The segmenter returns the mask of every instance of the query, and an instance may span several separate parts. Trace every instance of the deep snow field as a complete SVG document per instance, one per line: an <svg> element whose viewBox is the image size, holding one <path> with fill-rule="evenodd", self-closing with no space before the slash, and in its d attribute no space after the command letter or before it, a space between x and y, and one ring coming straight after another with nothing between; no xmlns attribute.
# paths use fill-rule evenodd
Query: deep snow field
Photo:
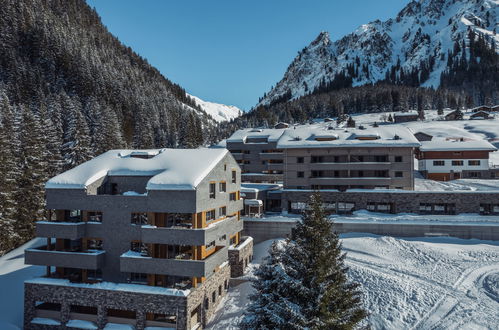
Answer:
<svg viewBox="0 0 499 330"><path fill-rule="evenodd" d="M458 329L496 329L499 322L499 242L434 237L430 238L392 238L360 233L342 235L343 247L347 255L347 261L352 279L361 283L366 308L371 314L368 321L374 329ZM0 258L0 330L18 329L22 328L23 294L23 280L43 275L45 267L24 265L23 249L40 244L38 240L34 240ZM254 246L254 259L246 276L233 281L227 297L209 327L211 329L235 329L248 302L248 294L252 291L251 284L247 280L265 255L272 241L265 241Z"/></svg>
<svg viewBox="0 0 499 330"><path fill-rule="evenodd" d="M347 254L347 264L350 268L350 277L361 284L365 307L370 313L368 322L373 329L498 329L499 319L499 242L445 238L397 238L358 233L341 235L344 250ZM248 295L252 290L250 282L244 281L231 287L228 294L208 328L213 329L237 329L237 325L248 302ZM272 241L265 241L254 246L254 260L248 273L243 279L250 278L252 270L260 263Z"/></svg>

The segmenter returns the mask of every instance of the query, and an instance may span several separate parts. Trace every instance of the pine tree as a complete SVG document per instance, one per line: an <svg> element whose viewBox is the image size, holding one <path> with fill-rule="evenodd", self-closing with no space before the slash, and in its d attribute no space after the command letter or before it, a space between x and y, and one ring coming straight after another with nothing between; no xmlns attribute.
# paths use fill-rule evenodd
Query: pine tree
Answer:
<svg viewBox="0 0 499 330"><path fill-rule="evenodd" d="M252 282L256 292L250 297L252 301L240 325L242 329L353 329L368 315L362 307L358 285L349 281L347 277L348 268L344 265L345 255L342 251L338 235L334 231L332 220L328 220L319 193L313 193L307 208L290 238L283 242L273 244L269 255L255 273L256 279Z"/></svg>
<svg viewBox="0 0 499 330"><path fill-rule="evenodd" d="M1 255L13 248L18 244L20 239L18 234L15 229L15 215L16 205L13 192L15 187L18 176L17 165L17 154L14 149L17 144L16 135L14 131L14 122L13 113L7 97L2 91L0 94L0 188L0 255Z"/></svg>
<svg viewBox="0 0 499 330"><path fill-rule="evenodd" d="M38 120L30 109L20 106L17 115L16 124L19 135L19 144L17 152L19 173L14 190L13 196L17 206L15 214L16 218L16 231L24 242L34 236L34 232L35 222L43 217L44 213L44 193L43 189L46 180L47 164L45 157L43 142L43 132Z"/></svg>
<svg viewBox="0 0 499 330"><path fill-rule="evenodd" d="M347 127L351 128L355 128L355 126L356 124L354 119L350 116L347 121Z"/></svg>
<svg viewBox="0 0 499 330"><path fill-rule="evenodd" d="M91 149L89 131L87 123L77 105L73 100L70 100L66 103L68 107L66 109L67 113L65 118L66 120L64 127L64 137L63 141L62 152L64 163L63 170L68 170L90 159L93 154Z"/></svg>

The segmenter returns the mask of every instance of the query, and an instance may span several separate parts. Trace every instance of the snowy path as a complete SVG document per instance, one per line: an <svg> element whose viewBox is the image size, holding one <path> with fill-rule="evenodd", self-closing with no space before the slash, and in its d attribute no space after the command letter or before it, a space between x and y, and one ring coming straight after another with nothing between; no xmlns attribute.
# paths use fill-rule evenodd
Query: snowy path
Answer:
<svg viewBox="0 0 499 330"><path fill-rule="evenodd" d="M371 314L368 321L373 329L499 329L499 246L499 242L445 238L419 238L403 239L365 234L352 233L342 236L343 248L347 255L346 261L352 278L362 284L363 297L366 308ZM209 325L208 329L236 329L248 300L247 296L253 289L248 281L231 288L223 306ZM259 263L265 254L265 247L270 246L270 240L255 245L255 262Z"/></svg>

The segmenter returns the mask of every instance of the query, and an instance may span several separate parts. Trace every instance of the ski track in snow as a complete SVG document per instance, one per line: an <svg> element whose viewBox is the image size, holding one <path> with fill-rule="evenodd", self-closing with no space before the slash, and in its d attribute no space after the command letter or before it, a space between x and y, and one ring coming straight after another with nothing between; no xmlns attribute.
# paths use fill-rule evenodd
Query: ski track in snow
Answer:
<svg viewBox="0 0 499 330"><path fill-rule="evenodd" d="M365 307L370 314L367 323L374 329L496 329L499 322L499 243L490 241L468 240L453 238L395 238L366 234L352 233L341 236L344 250L347 254L346 264L350 269L350 278L360 283ZM229 293L213 319L207 329L236 329L248 302L248 294L252 293L251 283L243 280L252 277L251 271L236 285L231 286ZM255 245L255 258L252 270L260 263L266 251L262 247L268 248L272 241L266 241Z"/></svg>

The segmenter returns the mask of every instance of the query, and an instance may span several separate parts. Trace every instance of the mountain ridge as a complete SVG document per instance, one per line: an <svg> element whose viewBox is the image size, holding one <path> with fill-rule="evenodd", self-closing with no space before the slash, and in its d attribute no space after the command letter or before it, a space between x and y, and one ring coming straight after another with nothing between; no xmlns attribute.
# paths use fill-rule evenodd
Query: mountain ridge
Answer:
<svg viewBox="0 0 499 330"><path fill-rule="evenodd" d="M384 81L422 87L438 88L441 84L441 77L449 68L449 57L457 58L459 54L449 54L455 49L455 43L464 40L468 45L470 41L468 37L470 29L475 35L483 38L488 43L494 42L494 53L499 54L499 35L495 34L498 17L497 9L499 0L479 0L475 1L457 0L422 0L409 2L395 18L391 18L383 22L378 20L362 25L351 33L332 41L328 32L322 31L308 46L301 50L288 67L282 79L267 93L259 101L257 106L267 106L272 103L290 100L309 94L329 84L339 88L360 86Z"/></svg>

